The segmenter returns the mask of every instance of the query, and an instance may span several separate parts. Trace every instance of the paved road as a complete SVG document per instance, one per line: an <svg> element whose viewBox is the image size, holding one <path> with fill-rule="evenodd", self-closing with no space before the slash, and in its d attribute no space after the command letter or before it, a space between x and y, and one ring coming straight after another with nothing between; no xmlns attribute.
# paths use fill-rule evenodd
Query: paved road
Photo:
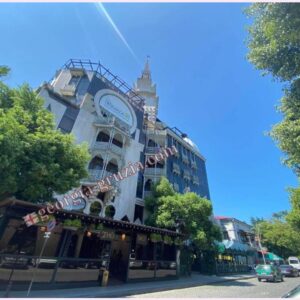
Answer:
<svg viewBox="0 0 300 300"><path fill-rule="evenodd" d="M202 286L189 288L172 290L168 291L145 294L140 294L132 297L145 298L149 298L153 297L160 298L185 298L189 297L206 298L278 298L298 285L300 285L300 278L298 277L296 278L285 278L285 282L279 282L275 283L262 281L263 282L259 282L256 278L245 280L241 280L231 281L209 285Z"/></svg>

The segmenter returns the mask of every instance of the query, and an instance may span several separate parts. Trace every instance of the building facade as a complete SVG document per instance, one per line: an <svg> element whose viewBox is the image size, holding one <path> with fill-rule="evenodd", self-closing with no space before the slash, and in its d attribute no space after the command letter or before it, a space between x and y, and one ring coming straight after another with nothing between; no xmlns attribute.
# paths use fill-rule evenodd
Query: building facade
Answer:
<svg viewBox="0 0 300 300"><path fill-rule="evenodd" d="M148 158L159 152L163 148L170 148L175 146L178 151L167 159L147 166L134 175L122 180L114 180L113 188L106 192L96 191L87 201L84 213L88 214L92 213L104 217L109 217L119 220L124 220L141 224L145 220L144 205L144 198L150 194L153 184L158 181L161 176L166 176L177 192L183 193L191 191L196 193L202 197L210 198L204 157L200 153L199 149L186 135L176 128L172 128L158 119L159 98L156 92L156 85L153 84L148 59L141 75L131 88L123 81L101 65L85 61L70 60L56 74L51 82L40 86L39 95L45 99L45 106L54 114L57 128L64 132L74 134L77 143L87 142L92 157L87 167L90 176L82 180L82 186L92 186L104 177L113 176L130 163L140 162L144 165Z"/></svg>
<svg viewBox="0 0 300 300"><path fill-rule="evenodd" d="M217 269L219 269L219 273L232 273L244 271L246 272L250 270L253 266L255 264L259 247L255 238L255 235L250 225L246 223L235 218L229 217L219 216L215 216L215 223L220 227L223 237L223 241L219 245L221 250L218 256L217 261Z"/></svg>
<svg viewBox="0 0 300 300"><path fill-rule="evenodd" d="M89 187L94 186L96 182L103 178L116 174L127 165L141 160L143 156L145 136L143 130L144 115L143 104L143 99L130 89L126 83L111 73L101 65L83 61L70 60L64 67L57 72L53 80L48 84L43 84L39 90L39 96L45 99L45 106L54 114L57 128L64 132L74 134L77 143L88 143L91 159L87 166L89 177L82 180L82 185ZM92 213L104 217L109 217L119 220L134 221L135 206L139 201L137 195L139 173L122 180L114 180L111 189L104 193L98 190L91 195L87 201L84 213L88 214Z"/></svg>

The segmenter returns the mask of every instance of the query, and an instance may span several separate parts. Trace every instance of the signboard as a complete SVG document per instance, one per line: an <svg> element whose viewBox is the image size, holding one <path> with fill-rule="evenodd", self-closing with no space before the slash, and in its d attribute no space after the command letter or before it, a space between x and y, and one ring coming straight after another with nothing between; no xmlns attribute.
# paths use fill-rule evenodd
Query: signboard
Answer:
<svg viewBox="0 0 300 300"><path fill-rule="evenodd" d="M118 97L112 94L107 94L102 96L99 103L101 107L105 109L113 115L129 126L130 126L130 129L134 125L132 113L127 105Z"/></svg>
<svg viewBox="0 0 300 300"><path fill-rule="evenodd" d="M115 240L117 237L115 233L111 231L112 232L108 231L101 231L98 235L98 236L100 239L111 240Z"/></svg>

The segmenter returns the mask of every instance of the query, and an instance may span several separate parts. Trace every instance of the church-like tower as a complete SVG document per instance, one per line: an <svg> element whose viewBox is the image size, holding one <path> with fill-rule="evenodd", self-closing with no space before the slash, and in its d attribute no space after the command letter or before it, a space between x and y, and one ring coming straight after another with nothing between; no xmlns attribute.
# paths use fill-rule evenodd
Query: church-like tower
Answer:
<svg viewBox="0 0 300 300"><path fill-rule="evenodd" d="M148 120L152 122L150 123L155 123L158 111L158 106L159 98L156 93L156 84L153 83L151 77L151 73L149 63L149 58L148 56L141 76L137 80L134 84L134 91L144 98L145 100L145 105L144 107L145 111L148 115Z"/></svg>

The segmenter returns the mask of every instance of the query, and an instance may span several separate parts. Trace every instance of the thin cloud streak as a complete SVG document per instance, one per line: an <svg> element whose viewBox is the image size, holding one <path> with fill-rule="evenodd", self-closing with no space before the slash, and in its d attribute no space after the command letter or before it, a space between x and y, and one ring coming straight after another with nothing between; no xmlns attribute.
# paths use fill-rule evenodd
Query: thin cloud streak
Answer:
<svg viewBox="0 0 300 300"><path fill-rule="evenodd" d="M102 3L100 2L96 2L95 5L98 11L99 11L104 14L108 21L111 25L118 36L129 51L139 65L141 65L141 64L138 58L131 47L130 46L121 32L115 23L112 19Z"/></svg>

